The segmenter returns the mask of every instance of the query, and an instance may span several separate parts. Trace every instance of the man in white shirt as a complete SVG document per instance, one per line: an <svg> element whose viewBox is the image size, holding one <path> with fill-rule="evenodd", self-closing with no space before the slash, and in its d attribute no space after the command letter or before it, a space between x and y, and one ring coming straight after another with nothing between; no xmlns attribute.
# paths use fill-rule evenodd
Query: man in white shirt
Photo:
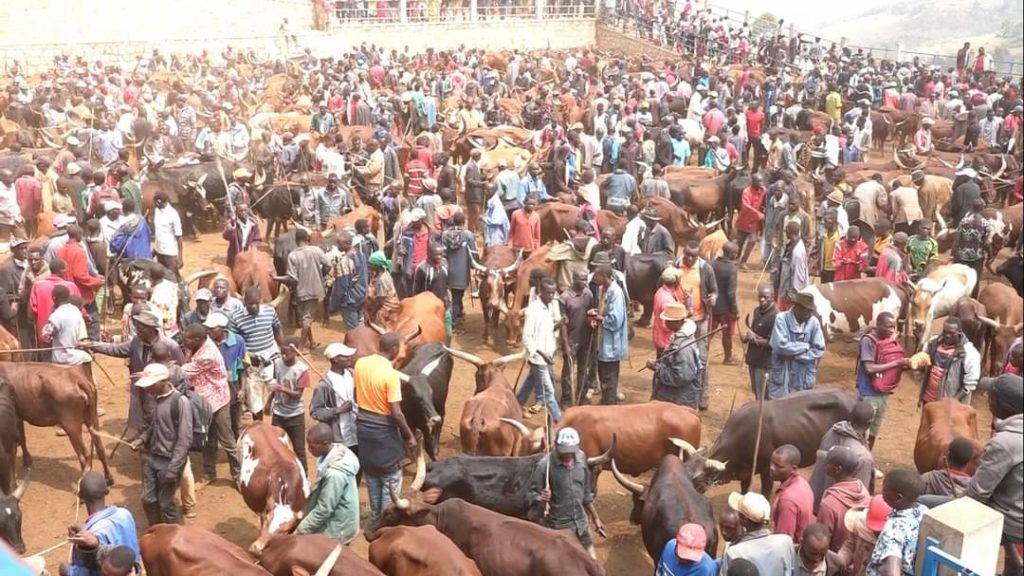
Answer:
<svg viewBox="0 0 1024 576"><path fill-rule="evenodd" d="M179 278L178 273L182 266L182 229L180 217L176 210L169 203L166 194L161 191L154 194L154 202L155 206L153 219L154 227L154 251L157 261L170 271L175 279Z"/></svg>
<svg viewBox="0 0 1024 576"><path fill-rule="evenodd" d="M14 175L10 170L2 169L0 172L0 229L10 230L20 225L23 221L14 186Z"/></svg>
<svg viewBox="0 0 1024 576"><path fill-rule="evenodd" d="M58 285L53 288L52 294L54 309L42 329L42 341L55 347L52 352L51 361L56 364L71 365L84 365L86 374L91 378L91 355L83 350L77 349L80 338L85 336L85 323L80 308L70 303L70 291L66 285Z"/></svg>
<svg viewBox="0 0 1024 576"><path fill-rule="evenodd" d="M332 428L334 442L343 444L358 455L358 440L356 432L356 418L359 409L356 403L352 368L353 360L356 350L341 343L332 343L325 348L324 353L330 363L330 368L315 387L309 408L310 415L313 419L328 425Z"/></svg>
<svg viewBox="0 0 1024 576"><path fill-rule="evenodd" d="M559 407L555 399L551 371L554 364L554 355L557 349L555 331L561 320L559 304L555 299L557 288L554 278L546 277L541 280L538 290L538 298L532 300L526 309L522 340L528 355L527 360L530 366L530 372L517 395L520 404L526 404L531 390L535 392L537 402L529 411L536 414L545 403L553 422L558 423L561 415Z"/></svg>

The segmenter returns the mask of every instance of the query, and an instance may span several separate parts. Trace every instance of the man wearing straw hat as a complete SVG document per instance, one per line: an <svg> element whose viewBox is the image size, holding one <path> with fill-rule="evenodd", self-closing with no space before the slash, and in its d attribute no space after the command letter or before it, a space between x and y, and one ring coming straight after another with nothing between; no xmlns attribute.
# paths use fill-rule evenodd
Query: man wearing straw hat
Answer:
<svg viewBox="0 0 1024 576"><path fill-rule="evenodd" d="M810 294L799 292L792 296L792 309L777 314L770 341L772 352L772 364L767 391L767 399L778 399L793 392L814 389L818 364L825 351L825 341L819 320L814 314L814 299Z"/></svg>
<svg viewBox="0 0 1024 576"><path fill-rule="evenodd" d="M693 338L696 331L696 324L688 319L688 313L684 303L668 303L659 316L673 333L672 339L658 360L649 360L646 366L654 371L653 387L651 400L666 401L698 410L701 393L701 379L700 374L706 363L701 357Z"/></svg>

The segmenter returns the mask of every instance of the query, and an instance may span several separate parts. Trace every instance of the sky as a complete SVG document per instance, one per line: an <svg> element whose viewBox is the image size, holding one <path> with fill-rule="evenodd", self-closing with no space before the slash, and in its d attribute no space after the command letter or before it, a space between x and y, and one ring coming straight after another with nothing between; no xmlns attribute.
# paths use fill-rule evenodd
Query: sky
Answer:
<svg viewBox="0 0 1024 576"><path fill-rule="evenodd" d="M767 11L794 24L798 31L813 32L814 28L823 25L862 13L877 6L890 3L884 0L861 0L857 2L836 2L826 3L819 0L777 0L768 4L763 0L710 0L711 5L739 12L749 10L752 17L759 15ZM822 9L824 5L828 7L827 15Z"/></svg>

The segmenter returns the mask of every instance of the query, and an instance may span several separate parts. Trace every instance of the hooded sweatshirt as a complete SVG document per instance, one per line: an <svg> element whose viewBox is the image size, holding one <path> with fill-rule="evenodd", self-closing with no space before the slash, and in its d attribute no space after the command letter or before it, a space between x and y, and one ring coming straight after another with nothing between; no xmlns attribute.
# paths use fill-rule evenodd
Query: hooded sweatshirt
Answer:
<svg viewBox="0 0 1024 576"><path fill-rule="evenodd" d="M869 506L870 496L867 489L859 479L852 479L834 484L825 491L821 500L817 517L818 522L828 526L831 532L830 550L838 552L849 535L844 519L847 511L852 508Z"/></svg>
<svg viewBox="0 0 1024 576"><path fill-rule="evenodd" d="M359 462L357 456L342 444L335 444L330 452L317 460L318 478L311 491L300 523L295 530L295 534L323 534L333 539L345 542L352 540L358 532L360 518L358 489L355 476L359 471Z"/></svg>
<svg viewBox="0 0 1024 576"><path fill-rule="evenodd" d="M873 458L865 437L855 431L849 421L844 420L834 424L822 439L817 452L818 457L810 481L811 486L815 496L815 510L817 510L822 497L826 489L832 485L832 481L825 473L825 455L833 446L843 446L851 449L858 459L858 465L852 476L860 481L865 486L871 486L873 479Z"/></svg>
<svg viewBox="0 0 1024 576"><path fill-rule="evenodd" d="M1019 538L1024 526L1024 518L1021 513L1024 508L1024 415L1017 414L1008 418L996 421L993 426L993 435L983 449L978 468L968 486L967 495L1004 514L1004 534Z"/></svg>

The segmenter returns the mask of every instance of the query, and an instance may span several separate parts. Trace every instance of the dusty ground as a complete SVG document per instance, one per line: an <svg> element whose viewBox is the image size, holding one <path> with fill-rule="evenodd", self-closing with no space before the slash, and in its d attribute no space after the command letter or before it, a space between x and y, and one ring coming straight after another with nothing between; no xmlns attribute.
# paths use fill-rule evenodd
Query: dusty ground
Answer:
<svg viewBox="0 0 1024 576"><path fill-rule="evenodd" d="M35 459L31 485L23 501L25 543L30 554L50 546L64 537L67 525L84 519L84 509L76 513L72 487L80 473L69 443L51 430L29 427L27 431L29 445ZM607 527L608 538L595 537L599 558L612 576L647 573L652 565L643 547L638 528L628 522L632 499L608 473L600 477L597 507ZM187 523L206 528L247 549L258 533L258 517L246 508L238 494L228 482L223 480L199 492L198 517ZM894 396L875 451L877 467L884 470L899 466L913 466L912 453L919 415L915 405L917 382L908 375ZM717 436L734 400L737 408L752 398L745 366L723 366L720 340L714 341L710 350L711 408L703 416L703 443L708 446ZM121 434L127 410L127 369L122 360L100 357L99 362L116 381L112 382L97 371L100 405L107 411L101 422L103 431L115 435ZM128 450L119 450L111 463L115 480L107 502L129 507L136 515L140 530L146 527L140 504L140 457ZM649 399L650 373L637 371L653 353L649 329L638 329L631 343L631 360L622 367L621 385L631 404ZM830 343L819 371L818 385L854 392L855 347L847 338ZM472 366L456 360L448 401L442 456L458 453L458 419L464 401L472 394ZM185 242L186 274L201 268L212 259L223 259L226 243L216 234L206 234L197 242ZM488 359L510 351L480 343L482 329L479 303L469 307L465 335L457 336L453 344ZM741 312L745 315L755 306L755 287L760 269L752 264L752 270L740 273L739 294ZM709 492L717 512L724 509L728 492L740 489L738 483L716 487ZM316 334L319 343L341 340L340 320L335 320L327 331L318 326ZM984 439L988 437L990 414L979 402L979 428ZM66 557L67 548L62 548L47 556L51 571ZM361 537L353 546L365 558L368 544ZM317 353L313 362L320 371L326 370L326 361ZM218 467L221 478L229 476L225 461ZM516 368L510 366L508 376L513 380ZM194 458L194 469L200 469L201 461ZM106 441L108 455L115 443Z"/></svg>

